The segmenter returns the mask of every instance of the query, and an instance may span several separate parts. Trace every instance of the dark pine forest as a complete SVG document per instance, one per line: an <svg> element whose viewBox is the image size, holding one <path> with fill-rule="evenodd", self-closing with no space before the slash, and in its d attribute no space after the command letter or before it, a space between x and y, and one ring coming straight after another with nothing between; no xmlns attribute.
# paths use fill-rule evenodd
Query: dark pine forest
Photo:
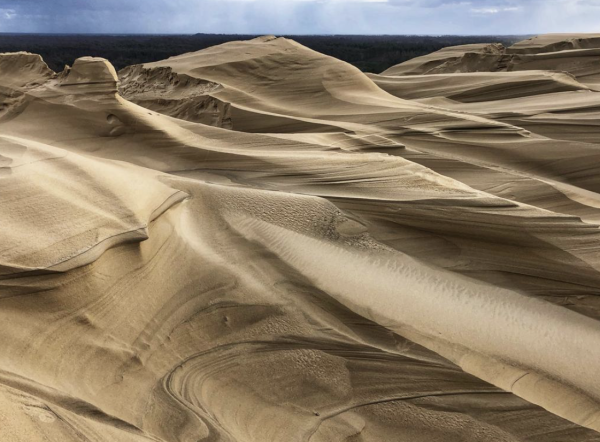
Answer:
<svg viewBox="0 0 600 442"><path fill-rule="evenodd" d="M118 70L129 65L161 60L176 55L199 50L230 41L254 38L254 35L219 35L207 34L185 35L146 35L36 34L0 34L0 52L9 52L24 51L40 54L52 70L61 71L67 65L71 65L75 59L84 56L95 56L108 58ZM412 58L433 52L447 46L485 42L499 42L507 46L523 39L527 36L374 36L340 35L315 36L287 36L314 50L337 58L352 64L365 72L379 73L389 67Z"/></svg>

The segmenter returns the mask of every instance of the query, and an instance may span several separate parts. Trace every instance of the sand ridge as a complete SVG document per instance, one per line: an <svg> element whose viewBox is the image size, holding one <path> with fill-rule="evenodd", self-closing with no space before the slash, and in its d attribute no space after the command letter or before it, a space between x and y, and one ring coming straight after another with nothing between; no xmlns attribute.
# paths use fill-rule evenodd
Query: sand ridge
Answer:
<svg viewBox="0 0 600 442"><path fill-rule="evenodd" d="M595 134L597 111L593 54L598 45L596 36L541 36L506 49L494 44L450 48L375 75L310 50L288 39L269 36L231 43L116 72L108 60L84 56L59 75L50 71L40 57L28 53L0 54L0 316L0 437L12 441L416 441L600 441L599 338L600 243L599 156Z"/></svg>

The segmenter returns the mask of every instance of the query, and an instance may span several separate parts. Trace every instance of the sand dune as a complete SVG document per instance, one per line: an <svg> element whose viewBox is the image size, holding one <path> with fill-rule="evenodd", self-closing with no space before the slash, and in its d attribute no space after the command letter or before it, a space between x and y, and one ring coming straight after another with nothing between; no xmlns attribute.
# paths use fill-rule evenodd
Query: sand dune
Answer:
<svg viewBox="0 0 600 442"><path fill-rule="evenodd" d="M397 97L412 100L439 97L447 98L462 103L483 102L503 100L570 91L584 91L590 88L580 83L567 73L562 72L538 71L527 71L523 72L475 72L458 75L452 74L440 74L412 75L408 77L367 74L382 89Z"/></svg>
<svg viewBox="0 0 600 442"><path fill-rule="evenodd" d="M509 53L539 53L554 52L568 50L600 48L600 34L547 34L539 35L515 44L509 49Z"/></svg>
<svg viewBox="0 0 600 442"><path fill-rule="evenodd" d="M592 87L600 87L600 34L546 34L519 42L510 47L506 48L499 44L477 44L449 47L389 68L382 74L388 76L418 75L481 72L501 72L542 70L568 73L576 78L582 83Z"/></svg>
<svg viewBox="0 0 600 442"><path fill-rule="evenodd" d="M540 36L506 48L492 44L450 48L408 62L375 76L285 39L272 37L232 43L116 72L108 60L85 56L61 73L52 72L38 55L0 54L0 316L0 439L10 441L511 441L600 441L600 300L600 161L595 60L598 36Z"/></svg>
<svg viewBox="0 0 600 442"><path fill-rule="evenodd" d="M381 74L386 75L406 75L456 73L487 71L493 72L504 69L511 58L506 55L506 48L501 44L469 44L457 46L447 47L430 54L412 59L388 69Z"/></svg>

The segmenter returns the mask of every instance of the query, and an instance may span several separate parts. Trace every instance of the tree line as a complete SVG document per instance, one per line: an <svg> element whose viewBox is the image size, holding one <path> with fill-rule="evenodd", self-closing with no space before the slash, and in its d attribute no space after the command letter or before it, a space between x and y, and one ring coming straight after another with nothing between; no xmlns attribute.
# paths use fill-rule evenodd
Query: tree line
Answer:
<svg viewBox="0 0 600 442"><path fill-rule="evenodd" d="M202 49L230 41L250 39L257 36L251 35L200 34L192 35L138 35L42 34L0 34L0 52L28 51L42 56L52 70L61 71L76 59L83 56L95 56L107 58L118 69L131 65L161 60L173 56ZM508 46L526 38L526 36L408 36L313 35L309 36L286 36L312 49L345 61L366 72L379 73L394 65L410 59L436 51L444 47L464 44L498 42Z"/></svg>

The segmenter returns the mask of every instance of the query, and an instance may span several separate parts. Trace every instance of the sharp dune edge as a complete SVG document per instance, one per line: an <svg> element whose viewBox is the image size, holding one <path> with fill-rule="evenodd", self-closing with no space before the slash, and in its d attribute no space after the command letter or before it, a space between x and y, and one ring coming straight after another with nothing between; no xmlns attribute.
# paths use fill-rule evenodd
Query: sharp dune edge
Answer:
<svg viewBox="0 0 600 442"><path fill-rule="evenodd" d="M108 60L85 56L61 73L53 73L37 54L0 54L0 416L0 441L423 441L600 441L600 57L600 35L558 35L538 36L507 48L495 44L452 47L400 64L379 75L368 74L288 40L269 36L220 46L116 72Z"/></svg>

